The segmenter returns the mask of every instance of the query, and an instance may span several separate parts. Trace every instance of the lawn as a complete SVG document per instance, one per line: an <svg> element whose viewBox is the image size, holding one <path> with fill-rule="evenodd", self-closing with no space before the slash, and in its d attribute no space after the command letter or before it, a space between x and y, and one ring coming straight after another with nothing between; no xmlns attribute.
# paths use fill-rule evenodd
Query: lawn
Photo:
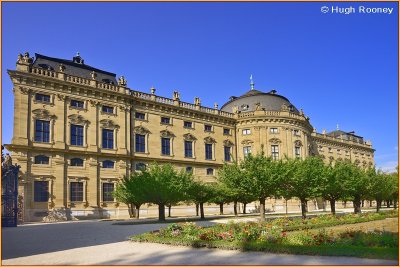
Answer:
<svg viewBox="0 0 400 267"><path fill-rule="evenodd" d="M132 241L162 243L166 244L227 249L237 249L245 251L261 251L279 253L334 256L349 256L388 259L398 259L398 233L382 232L384 231L363 232L359 230L344 230L340 231L326 230L325 227L380 220L387 218L398 217L398 211L391 211L378 213L350 214L342 216L325 215L307 219L298 219L281 218L263 223L252 222L219 224L209 227L201 227L192 222L180 223L174 223L155 231L130 237Z"/></svg>

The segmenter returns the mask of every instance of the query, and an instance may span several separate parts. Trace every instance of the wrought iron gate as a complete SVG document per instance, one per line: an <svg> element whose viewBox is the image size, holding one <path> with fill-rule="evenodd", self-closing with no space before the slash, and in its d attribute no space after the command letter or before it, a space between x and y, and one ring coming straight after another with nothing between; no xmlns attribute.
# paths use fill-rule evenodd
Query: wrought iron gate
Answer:
<svg viewBox="0 0 400 267"><path fill-rule="evenodd" d="M17 227L18 205L18 175L20 166L14 165L10 165L2 168L2 204L1 202L2 208L2 227Z"/></svg>

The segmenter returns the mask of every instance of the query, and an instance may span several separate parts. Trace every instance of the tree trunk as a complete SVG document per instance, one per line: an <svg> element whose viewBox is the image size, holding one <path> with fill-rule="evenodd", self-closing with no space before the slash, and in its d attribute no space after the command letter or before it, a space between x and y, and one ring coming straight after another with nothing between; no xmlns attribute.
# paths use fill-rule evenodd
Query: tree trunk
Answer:
<svg viewBox="0 0 400 267"><path fill-rule="evenodd" d="M128 209L129 217L132 218L134 217L133 208L132 209L132 204L128 204Z"/></svg>
<svg viewBox="0 0 400 267"><path fill-rule="evenodd" d="M223 215L223 211L224 213L223 208L223 203L219 203L220 211L220 215Z"/></svg>
<svg viewBox="0 0 400 267"><path fill-rule="evenodd" d="M363 204L361 204L363 208L364 206L364 201L363 199L361 203Z"/></svg>
<svg viewBox="0 0 400 267"><path fill-rule="evenodd" d="M285 200L285 204L286 208L285 206L286 212L287 215L288 213L288 202L287 204L288 200L286 198Z"/></svg>
<svg viewBox="0 0 400 267"><path fill-rule="evenodd" d="M387 208L390 208L390 200L386 200Z"/></svg>
<svg viewBox="0 0 400 267"><path fill-rule="evenodd" d="M136 211L135 215L136 219L139 219L140 211L140 205L135 205L136 210L135 213Z"/></svg>
<svg viewBox="0 0 400 267"><path fill-rule="evenodd" d="M263 222L265 221L265 198L261 198L259 199L260 203L260 221Z"/></svg>
<svg viewBox="0 0 400 267"><path fill-rule="evenodd" d="M243 203L243 214L246 214L246 207L247 203Z"/></svg>
<svg viewBox="0 0 400 267"><path fill-rule="evenodd" d="M305 219L306 219L307 205L307 200L305 199L301 199L300 197L301 204L302 218Z"/></svg>
<svg viewBox="0 0 400 267"><path fill-rule="evenodd" d="M165 221L165 204L158 204L159 210L159 221Z"/></svg>
<svg viewBox="0 0 400 267"><path fill-rule="evenodd" d="M335 199L330 199L330 202L331 212L334 216L336 214L335 205Z"/></svg>
<svg viewBox="0 0 400 267"><path fill-rule="evenodd" d="M196 216L199 216L199 205L200 204L196 203Z"/></svg>
<svg viewBox="0 0 400 267"><path fill-rule="evenodd" d="M354 209L354 213L357 214L357 213L361 213L361 199L357 197L356 197L353 202Z"/></svg>
<svg viewBox="0 0 400 267"><path fill-rule="evenodd" d="M376 200L377 204L376 207L376 211L379 212L382 204L382 200Z"/></svg>
<svg viewBox="0 0 400 267"><path fill-rule="evenodd" d="M397 201L395 198L393 201L393 207L396 211L397 207Z"/></svg>
<svg viewBox="0 0 400 267"><path fill-rule="evenodd" d="M237 216L238 215L237 208L237 201L234 201L234 215Z"/></svg>
<svg viewBox="0 0 400 267"><path fill-rule="evenodd" d="M168 217L171 217L171 209L172 205L170 203L168 206Z"/></svg>
<svg viewBox="0 0 400 267"><path fill-rule="evenodd" d="M372 200L370 200L369 203L369 207L372 207Z"/></svg>
<svg viewBox="0 0 400 267"><path fill-rule="evenodd" d="M200 204L200 211L201 219L202 219L206 218L204 216L204 209L202 201Z"/></svg>

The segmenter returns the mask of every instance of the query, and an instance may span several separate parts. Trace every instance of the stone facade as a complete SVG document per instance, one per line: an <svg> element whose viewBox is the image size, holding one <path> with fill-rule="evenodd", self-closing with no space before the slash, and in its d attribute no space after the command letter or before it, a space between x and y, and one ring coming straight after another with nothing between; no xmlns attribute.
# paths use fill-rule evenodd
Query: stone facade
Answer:
<svg viewBox="0 0 400 267"><path fill-rule="evenodd" d="M256 103L248 110L237 108L235 97L220 110L216 104L213 108L203 107L198 97L193 104L180 101L179 92L173 92L173 98L157 97L155 88L150 88L150 94L129 89L124 77L116 79L114 74L86 66L78 54L72 61L52 58L36 54L36 59L30 58L28 53L18 56L16 69L8 71L13 83L14 103L13 138L11 144L6 145L16 163L21 166L20 191L24 200L24 217L26 221L40 220L47 215L47 211L56 208L68 208L74 217L124 217L128 215L126 206L111 197L109 192L122 177L151 162L169 162L180 168L191 170L196 178L206 181L214 181L218 169L227 161L242 160L247 152L258 153L262 147L267 154L279 158L284 156L305 158L311 155L321 155L326 162L344 159L349 159L365 166L374 164L372 145L353 133L337 132L318 134L303 112L284 104L277 110L274 98L288 100L275 92L265 93L253 89L240 97L240 101L260 96L265 97L267 102ZM279 210L284 204L279 200L272 200L269 204L272 210ZM180 207L178 213L187 214L194 207ZM292 199L288 205L298 208L298 202ZM152 214L151 207L143 214ZM47 189L48 198L42 196ZM193 149L185 149L188 144Z"/></svg>

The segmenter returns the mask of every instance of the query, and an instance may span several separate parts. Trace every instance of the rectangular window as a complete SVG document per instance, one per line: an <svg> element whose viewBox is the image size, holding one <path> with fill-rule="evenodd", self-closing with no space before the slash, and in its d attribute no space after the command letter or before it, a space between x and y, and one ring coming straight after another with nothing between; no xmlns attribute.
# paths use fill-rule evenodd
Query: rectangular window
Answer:
<svg viewBox="0 0 400 267"><path fill-rule="evenodd" d="M140 163L136 163L135 166L135 170L138 171L145 170L146 168L146 164L139 162Z"/></svg>
<svg viewBox="0 0 400 267"><path fill-rule="evenodd" d="M83 109L84 107L84 102L82 101L75 100L71 100L70 106L73 107Z"/></svg>
<svg viewBox="0 0 400 267"><path fill-rule="evenodd" d="M212 168L207 168L206 171L207 175L213 175L214 173L214 169Z"/></svg>
<svg viewBox="0 0 400 267"><path fill-rule="evenodd" d="M49 165L49 157L47 156L41 155L37 155L39 156L35 156L34 159L34 164L38 164Z"/></svg>
<svg viewBox="0 0 400 267"><path fill-rule="evenodd" d="M270 128L270 133L276 134L277 132L278 134L278 128Z"/></svg>
<svg viewBox="0 0 400 267"><path fill-rule="evenodd" d="M301 156L301 148L297 146L295 148L295 156L296 158L300 158Z"/></svg>
<svg viewBox="0 0 400 267"><path fill-rule="evenodd" d="M34 201L37 202L48 202L49 195L48 186L48 182L46 181L35 181L34 184Z"/></svg>
<svg viewBox="0 0 400 267"><path fill-rule="evenodd" d="M273 159L276 160L280 159L279 158L279 146L277 145L271 145L271 151L272 155L271 153Z"/></svg>
<svg viewBox="0 0 400 267"><path fill-rule="evenodd" d="M212 125L204 125L204 131L208 132L212 132Z"/></svg>
<svg viewBox="0 0 400 267"><path fill-rule="evenodd" d="M135 134L135 152L140 152L144 153L145 151L145 135Z"/></svg>
<svg viewBox="0 0 400 267"><path fill-rule="evenodd" d="M189 121L184 121L184 127L187 128L193 128L193 123Z"/></svg>
<svg viewBox="0 0 400 267"><path fill-rule="evenodd" d="M114 131L109 129L103 129L102 132L102 147L108 149L113 149L114 145L114 139L113 137Z"/></svg>
<svg viewBox="0 0 400 267"><path fill-rule="evenodd" d="M294 130L293 131L294 136L300 136L300 131L296 129Z"/></svg>
<svg viewBox="0 0 400 267"><path fill-rule="evenodd" d="M188 173L192 173L193 172L193 168L191 166L187 166L186 169L187 174Z"/></svg>
<svg viewBox="0 0 400 267"><path fill-rule="evenodd" d="M223 129L223 134L226 135L230 135L230 129L226 128Z"/></svg>
<svg viewBox="0 0 400 267"><path fill-rule="evenodd" d="M47 95L36 93L35 96L35 100L37 101L50 103L50 97L51 96Z"/></svg>
<svg viewBox="0 0 400 267"><path fill-rule="evenodd" d="M161 123L164 124L170 124L170 118L168 117L161 117Z"/></svg>
<svg viewBox="0 0 400 267"><path fill-rule="evenodd" d="M246 146L244 147L243 148L243 153L245 157L249 155L251 152L251 146Z"/></svg>
<svg viewBox="0 0 400 267"><path fill-rule="evenodd" d="M70 201L73 202L78 201L83 201L83 182L70 182Z"/></svg>
<svg viewBox="0 0 400 267"><path fill-rule="evenodd" d="M191 141L185 141L184 143L185 157L192 158L193 156L193 142Z"/></svg>
<svg viewBox="0 0 400 267"><path fill-rule="evenodd" d="M84 127L80 125L73 125L72 123L71 128L71 145L79 146L83 146L83 142L84 138L83 134L84 130Z"/></svg>
<svg viewBox="0 0 400 267"><path fill-rule="evenodd" d="M231 153L231 148L227 146L224 146L224 157L225 161L231 161L231 155L230 151Z"/></svg>
<svg viewBox="0 0 400 267"><path fill-rule="evenodd" d="M170 155L170 138L161 138L161 154L164 155Z"/></svg>
<svg viewBox="0 0 400 267"><path fill-rule="evenodd" d="M103 195L103 201L106 202L110 202L114 201L114 195L113 197L114 187L114 183L103 183L102 193Z"/></svg>
<svg viewBox="0 0 400 267"><path fill-rule="evenodd" d="M105 168L110 168L110 169L114 168L114 161L108 160L106 160L102 162L102 167Z"/></svg>
<svg viewBox="0 0 400 267"><path fill-rule="evenodd" d="M145 120L145 114L144 113L136 112L135 114L135 118L141 120Z"/></svg>
<svg viewBox="0 0 400 267"><path fill-rule="evenodd" d="M243 129L242 132L243 135L247 135L251 134L251 130L249 129Z"/></svg>
<svg viewBox="0 0 400 267"><path fill-rule="evenodd" d="M205 144L205 159L208 160L212 160L213 158L212 148L212 144Z"/></svg>
<svg viewBox="0 0 400 267"><path fill-rule="evenodd" d="M50 138L50 123L49 121L37 120L35 122L35 141L40 142L49 142Z"/></svg>
<svg viewBox="0 0 400 267"><path fill-rule="evenodd" d="M102 112L109 113L114 113L114 108L110 106L107 106L103 105L102 108Z"/></svg>

